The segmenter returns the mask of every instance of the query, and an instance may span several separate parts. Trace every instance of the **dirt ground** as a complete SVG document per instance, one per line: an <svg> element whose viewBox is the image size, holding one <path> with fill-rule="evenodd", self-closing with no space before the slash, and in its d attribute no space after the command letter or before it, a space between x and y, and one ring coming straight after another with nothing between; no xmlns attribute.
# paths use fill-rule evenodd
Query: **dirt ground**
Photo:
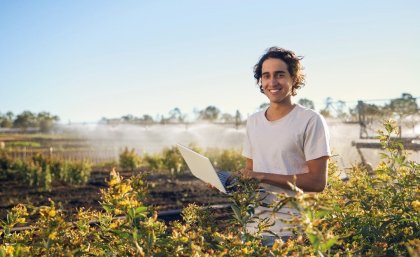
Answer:
<svg viewBox="0 0 420 257"><path fill-rule="evenodd" d="M0 180L0 219L5 219L8 210L9 210L18 203L31 204L35 206L49 205L49 199L53 200L56 204L60 203L65 211L69 214L75 213L78 208L83 207L98 210L102 210L99 203L100 197L100 189L107 186L105 181L109 176L109 171L105 170L93 170L90 181L85 186L73 186L57 183L53 183L53 188L51 192L39 192L34 188L29 187L17 181ZM222 194L215 190L209 189L205 184L189 174L185 174L174 177L161 174L149 175L145 178L150 186L149 196L147 200L146 204L155 206L158 211L164 211L177 209L181 209L191 203L197 203L198 205L217 204L227 203L228 199ZM131 172L123 172L119 174L125 177L131 176Z"/></svg>

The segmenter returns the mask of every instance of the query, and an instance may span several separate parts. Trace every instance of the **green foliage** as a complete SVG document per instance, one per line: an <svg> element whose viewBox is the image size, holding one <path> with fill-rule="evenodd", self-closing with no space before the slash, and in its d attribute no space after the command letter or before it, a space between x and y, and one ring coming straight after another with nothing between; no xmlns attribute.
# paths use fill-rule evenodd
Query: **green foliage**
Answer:
<svg viewBox="0 0 420 257"><path fill-rule="evenodd" d="M386 132L379 131L379 138L384 148L383 159L374 172L373 176L368 174L367 170L355 166L348 174L349 179L346 183L336 181L322 194L324 199L334 200L334 210L326 220L328 225L333 228L334 233L340 235L340 249L346 249L358 255L367 256L398 256L407 254L407 246L420 238L420 218L418 214L420 210L419 194L420 172L419 164L408 160L402 144L391 136L398 132L395 122L385 122Z"/></svg>
<svg viewBox="0 0 420 257"><path fill-rule="evenodd" d="M173 147L169 148L165 148L162 153L162 162L161 160L162 165L165 169L170 171L171 174L177 174L181 172L184 172L187 168L187 166L183 158L178 150L174 145Z"/></svg>
<svg viewBox="0 0 420 257"><path fill-rule="evenodd" d="M126 146L124 150L119 156L119 164L122 170L129 170L133 171L139 167L141 162L140 156L136 153L135 149L133 149L129 150Z"/></svg>
<svg viewBox="0 0 420 257"><path fill-rule="evenodd" d="M18 141L14 142L11 142L6 145L9 147L29 147L34 148L39 147L42 145L38 142L28 141Z"/></svg>
<svg viewBox="0 0 420 257"><path fill-rule="evenodd" d="M199 119L212 121L217 120L220 114L220 110L217 107L213 106L207 106L205 109L201 110L198 112L199 116Z"/></svg>
<svg viewBox="0 0 420 257"><path fill-rule="evenodd" d="M169 148L164 148L161 154L145 154L143 157L143 163L144 167L154 172L170 172L171 175L181 174L187 170L187 166L181 155L178 150L174 145L173 147ZM202 150L194 145L188 146L196 152L202 152Z"/></svg>
<svg viewBox="0 0 420 257"><path fill-rule="evenodd" d="M306 98L302 98L300 99L299 99L298 103L303 106L307 108L312 109L314 110L315 108L314 102L311 100Z"/></svg>
<svg viewBox="0 0 420 257"><path fill-rule="evenodd" d="M65 161L64 163L59 170L60 178L61 181L74 185L83 185L87 183L89 179L91 174L92 166L90 162L86 160L81 160L83 161L73 162ZM60 165L56 161L55 166L55 168Z"/></svg>
<svg viewBox="0 0 420 257"><path fill-rule="evenodd" d="M162 159L160 155L158 154L145 154L143 157L143 162L145 167L152 171L161 171L163 166Z"/></svg>
<svg viewBox="0 0 420 257"><path fill-rule="evenodd" d="M0 152L0 172L2 178L21 180L28 185L38 188L41 191L51 191L53 181L61 181L73 185L82 185L87 183L90 177L92 168L90 162L86 160L78 161L66 161L51 158L38 154L34 156L28 161L22 160L14 160L8 156L7 152Z"/></svg>
<svg viewBox="0 0 420 257"><path fill-rule="evenodd" d="M38 127L42 133L49 132L53 127L58 120L59 122L59 117L55 115L51 115L50 113L46 112L41 112L37 114L30 111L23 111L22 113L15 116L12 112L8 112L4 115L0 114L0 127L6 128L10 128L12 127L26 129L30 127Z"/></svg>
<svg viewBox="0 0 420 257"><path fill-rule="evenodd" d="M10 173L9 171L12 166L13 162L13 160L5 150L0 150L0 178L4 178L6 179L10 178Z"/></svg>
<svg viewBox="0 0 420 257"><path fill-rule="evenodd" d="M102 212L80 210L76 216L70 219L74 222L69 223L64 211L51 202L50 206L43 206L30 211L24 205L18 205L8 213L6 220L1 221L0 234L0 256L218 256L420 256L419 214L420 209L419 192L419 164L408 159L402 145L392 136L396 131L395 123L387 122L385 126L386 132L379 132L379 137L384 147L383 160L374 170L373 175L369 175L363 168L356 166L349 172L347 181L341 181L339 170L334 162L329 163L329 182L324 192L318 194L304 193L294 185L290 184L294 191L294 195L276 194L275 200L270 206L274 212L278 212L287 205L300 213L288 220L295 236L285 242L280 239L275 240L274 245L269 247L262 244L262 232L270 231L270 222L255 216L255 210L261 203L265 195L257 191L259 181L239 176L233 186L236 190L229 197L232 203L233 215L228 221L215 221L213 211L193 204L188 206L182 212L183 221L172 222L169 227L157 219L157 215L153 208L144 204L147 195L147 187L141 175L124 180L114 169L111 173L107 188L101 191ZM53 166L45 159L37 157L30 163L19 164L35 170ZM17 233L11 230L30 219L35 220L30 229ZM248 233L246 226L254 221L260 230L254 234ZM89 225L93 219L95 224Z"/></svg>
<svg viewBox="0 0 420 257"><path fill-rule="evenodd" d="M243 168L245 167L245 162L244 158L241 154L240 151L234 150L228 150L210 149L204 154L209 157L215 167L220 170L231 171L238 171Z"/></svg>
<svg viewBox="0 0 420 257"><path fill-rule="evenodd" d="M418 106L416 100L411 94L407 93L403 93L400 98L398 98L391 100L390 104L386 106L385 107L384 109L392 112L400 116L400 117L408 115L417 113L418 111Z"/></svg>

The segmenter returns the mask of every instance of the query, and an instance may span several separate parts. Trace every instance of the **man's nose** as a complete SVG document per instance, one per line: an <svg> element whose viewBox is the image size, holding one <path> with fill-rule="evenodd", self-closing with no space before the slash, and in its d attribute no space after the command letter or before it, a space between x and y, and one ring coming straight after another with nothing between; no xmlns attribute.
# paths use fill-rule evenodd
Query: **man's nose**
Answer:
<svg viewBox="0 0 420 257"><path fill-rule="evenodd" d="M269 84L272 85L277 85L278 83L275 77L274 76L269 80Z"/></svg>

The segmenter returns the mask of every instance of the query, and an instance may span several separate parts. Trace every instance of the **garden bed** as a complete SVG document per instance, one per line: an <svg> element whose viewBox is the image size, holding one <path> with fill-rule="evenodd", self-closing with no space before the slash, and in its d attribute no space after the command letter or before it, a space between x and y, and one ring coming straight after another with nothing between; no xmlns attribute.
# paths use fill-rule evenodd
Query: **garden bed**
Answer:
<svg viewBox="0 0 420 257"><path fill-rule="evenodd" d="M39 192L37 188L27 186L20 181L10 180L0 180L0 219L5 219L8 210L19 203L29 204L36 206L49 205L49 199L53 200L56 204L61 204L63 209L70 214L75 213L77 209L83 207L87 209L101 210L100 202L100 189L107 187L106 181L109 175L109 171L98 169L92 171L90 180L86 185L80 186L74 186L54 181L51 192ZM191 203L197 203L198 205L219 204L227 202L227 198L222 194L215 190L210 189L202 182L190 174L182 174L175 176L160 174L148 174L145 179L150 187L146 205L155 207L159 211L164 211L177 209L181 209ZM131 176L133 172L122 172L119 174L126 178Z"/></svg>

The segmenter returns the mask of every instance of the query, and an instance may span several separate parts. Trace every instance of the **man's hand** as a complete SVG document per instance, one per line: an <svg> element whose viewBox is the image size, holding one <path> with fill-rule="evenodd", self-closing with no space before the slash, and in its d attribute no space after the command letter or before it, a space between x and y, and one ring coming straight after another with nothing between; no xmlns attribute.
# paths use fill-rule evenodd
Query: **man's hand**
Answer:
<svg viewBox="0 0 420 257"><path fill-rule="evenodd" d="M240 170L239 169L239 174L244 177L250 178L254 178L260 180L260 182L263 178L263 174L261 173L255 172L249 169L245 168Z"/></svg>
<svg viewBox="0 0 420 257"><path fill-rule="evenodd" d="M254 172L252 170L245 168L242 169L238 171L238 172L240 176L247 177L252 177L252 175L250 175Z"/></svg>

